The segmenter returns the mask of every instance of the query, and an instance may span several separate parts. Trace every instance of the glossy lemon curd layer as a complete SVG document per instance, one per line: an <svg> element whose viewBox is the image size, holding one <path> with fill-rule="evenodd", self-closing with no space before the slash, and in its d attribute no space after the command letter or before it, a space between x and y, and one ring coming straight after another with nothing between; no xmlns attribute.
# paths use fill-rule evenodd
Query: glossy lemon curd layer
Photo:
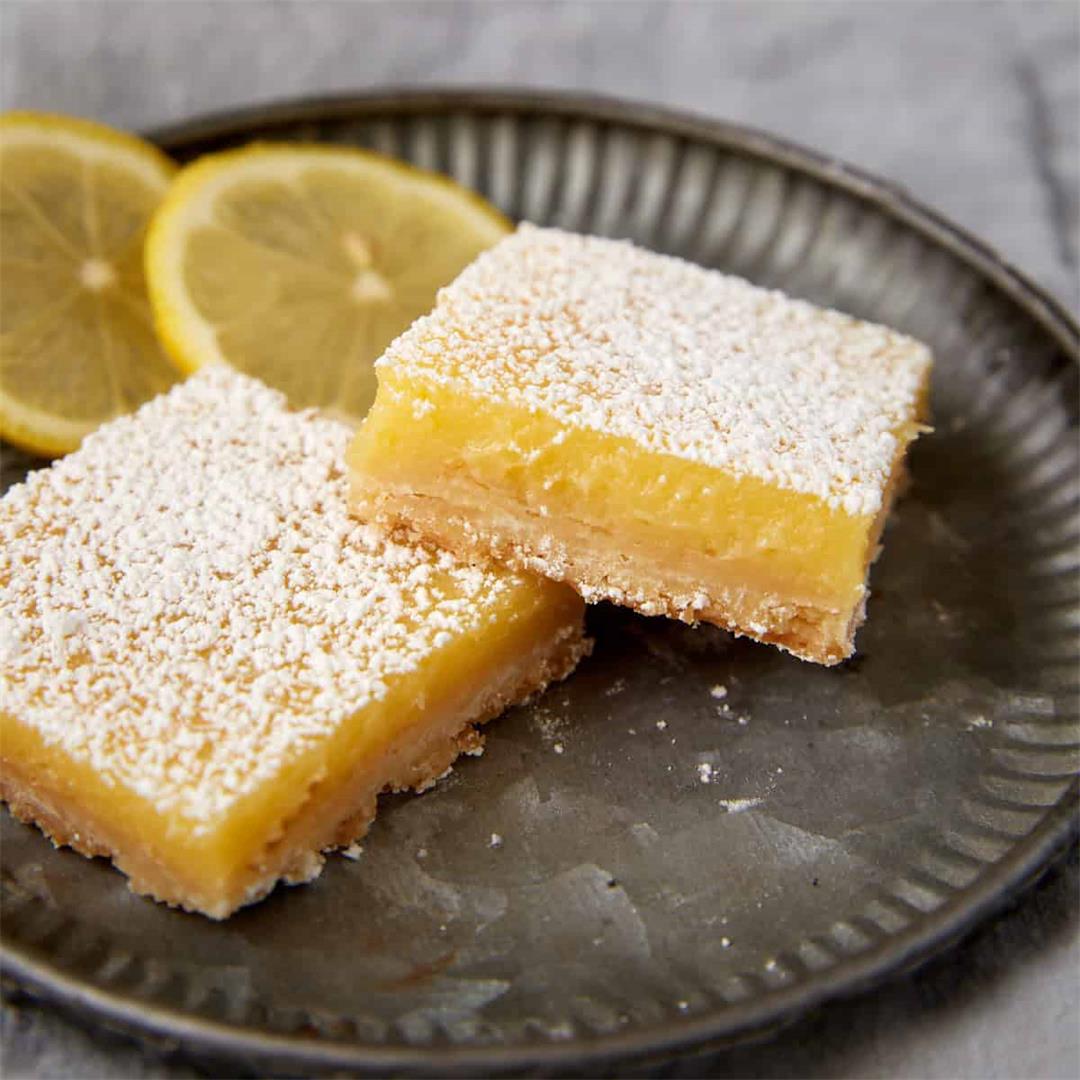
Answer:
<svg viewBox="0 0 1080 1080"><path fill-rule="evenodd" d="M457 711L470 708L505 673L533 651L550 643L562 628L579 624L581 601L567 588L535 579L503 594L469 632L460 634L430 655L418 669L393 677L385 695L343 720L329 736L297 749L273 776L210 822L192 822L180 814L165 815L146 798L43 740L39 732L16 716L0 713L0 757L14 774L33 781L34 788L71 826L83 822L99 843L104 840L123 869L132 851L164 872L184 891L199 897L230 896L254 878L262 854L279 839L288 840L288 826L312 799L333 799L363 765L413 738L422 739L427 724L444 723ZM461 726L474 716L462 712Z"/></svg>
<svg viewBox="0 0 1080 1080"><path fill-rule="evenodd" d="M562 424L549 415L469 395L443 384L406 378L400 368L381 372L377 400L350 449L349 465L357 473L380 483L407 485L416 493L438 495L459 476L513 499L527 511L550 519L555 537L561 516L652 546L659 560L677 564L681 555L692 552L699 566L702 557L744 585L803 603L845 610L859 602L877 531L878 514L852 515L816 496L783 489L753 477L738 477L714 467L643 448L629 439Z"/></svg>

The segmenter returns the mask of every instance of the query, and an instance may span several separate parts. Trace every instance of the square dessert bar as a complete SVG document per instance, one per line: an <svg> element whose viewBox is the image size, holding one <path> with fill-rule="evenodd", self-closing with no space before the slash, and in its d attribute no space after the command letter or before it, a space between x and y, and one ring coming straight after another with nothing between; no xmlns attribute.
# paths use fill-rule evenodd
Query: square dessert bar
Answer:
<svg viewBox="0 0 1080 1080"><path fill-rule="evenodd" d="M835 663L852 653L854 631L863 618L867 572L902 474L904 454L923 420L932 356L914 339L627 243L524 226L481 257L440 293L436 308L395 341L378 363L378 398L349 452L353 507L369 520L438 542L462 556L489 556L573 585L587 600L609 599L645 612L711 622L824 664Z"/></svg>
<svg viewBox="0 0 1080 1080"><path fill-rule="evenodd" d="M443 552L385 541L348 515L344 455L351 429L333 421L287 410L282 396L247 377L216 366L87 438L80 450L14 488L0 502L0 792L18 817L38 824L58 844L112 858L139 892L219 919L264 895L279 880L302 881L319 874L324 849L350 844L365 832L382 789L424 788L448 770L457 753L480 748L474 726L571 671L584 649L581 600L567 587L502 570L468 567Z"/></svg>

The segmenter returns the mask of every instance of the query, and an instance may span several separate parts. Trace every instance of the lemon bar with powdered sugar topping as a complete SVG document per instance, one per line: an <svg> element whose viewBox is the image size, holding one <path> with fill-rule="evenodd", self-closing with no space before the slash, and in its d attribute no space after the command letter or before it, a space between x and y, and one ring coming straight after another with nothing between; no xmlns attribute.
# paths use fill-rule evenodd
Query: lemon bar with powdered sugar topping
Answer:
<svg viewBox="0 0 1080 1080"><path fill-rule="evenodd" d="M110 855L139 892L218 918L262 896L279 880L307 880L320 871L323 850L355 841L370 823L380 790L427 786L447 770L459 752L480 747L473 726L570 671L584 650L581 600L569 588L510 571L471 567L438 550L385 540L347 514L344 454L351 430L336 422L286 409L282 395L222 366L212 366L129 417L114 421L86 439L80 450L14 488L0 502L0 779L3 796L17 815L87 855Z"/></svg>
<svg viewBox="0 0 1080 1080"><path fill-rule="evenodd" d="M588 599L609 599L644 612L707 621L782 647L808 660L832 664L852 653L854 632L863 617L868 569L925 408L931 357L924 345L897 332L753 286L746 281L621 242L525 226L480 257L440 294L436 308L397 339L378 363L377 400L349 452L353 502L361 517L443 544L460 555L489 557L569 583Z"/></svg>

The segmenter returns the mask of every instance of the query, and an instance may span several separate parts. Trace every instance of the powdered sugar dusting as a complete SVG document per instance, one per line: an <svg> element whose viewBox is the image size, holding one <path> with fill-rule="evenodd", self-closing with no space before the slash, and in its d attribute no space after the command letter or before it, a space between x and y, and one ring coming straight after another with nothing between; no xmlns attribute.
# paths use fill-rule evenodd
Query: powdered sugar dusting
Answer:
<svg viewBox="0 0 1080 1080"><path fill-rule="evenodd" d="M86 439L82 449L10 490L0 503L0 642L3 652L0 710L35 728L47 742L90 764L107 783L131 787L163 812L179 813L200 829L365 705L384 697L394 677L417 669L433 652L492 616L491 605L525 583L514 575L465 567L445 554L389 542L348 516L344 453L351 431L337 422L286 410L283 396L225 367L211 366L130 417L114 421Z"/></svg>
<svg viewBox="0 0 1080 1080"><path fill-rule="evenodd" d="M765 800L761 797L747 797L745 798L735 798L719 800L719 804L724 807L728 813L740 813L755 809L764 804Z"/></svg>
<svg viewBox="0 0 1080 1080"><path fill-rule="evenodd" d="M408 374L553 415L564 424L631 438L642 446L819 497L853 515L877 512L896 456L906 442L931 356L925 346L894 331L752 286L748 282L620 242L525 225L479 258L440 294L435 312L419 320L392 344L378 365L407 367Z"/></svg>

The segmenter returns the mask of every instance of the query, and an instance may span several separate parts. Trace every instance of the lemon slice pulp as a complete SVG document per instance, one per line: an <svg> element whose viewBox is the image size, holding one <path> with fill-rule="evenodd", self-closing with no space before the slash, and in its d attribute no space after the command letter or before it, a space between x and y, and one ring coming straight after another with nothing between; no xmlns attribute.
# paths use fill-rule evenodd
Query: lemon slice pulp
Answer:
<svg viewBox="0 0 1080 1080"><path fill-rule="evenodd" d="M446 178L360 149L283 144L251 147L208 156L183 170L152 222L146 249L146 273L159 334L177 365L187 373L211 362L226 362L284 391L294 407L314 407L352 422L364 416L376 392L373 362L399 333L433 306L437 290L508 231L509 223L493 207Z"/></svg>
<svg viewBox="0 0 1080 1080"><path fill-rule="evenodd" d="M127 412L170 385L177 377L155 338L142 267L142 248L148 221L171 181L176 166L151 144L93 122L34 113L10 113L0 117L0 435L31 452L52 456L76 449L84 435L112 417Z"/></svg>

